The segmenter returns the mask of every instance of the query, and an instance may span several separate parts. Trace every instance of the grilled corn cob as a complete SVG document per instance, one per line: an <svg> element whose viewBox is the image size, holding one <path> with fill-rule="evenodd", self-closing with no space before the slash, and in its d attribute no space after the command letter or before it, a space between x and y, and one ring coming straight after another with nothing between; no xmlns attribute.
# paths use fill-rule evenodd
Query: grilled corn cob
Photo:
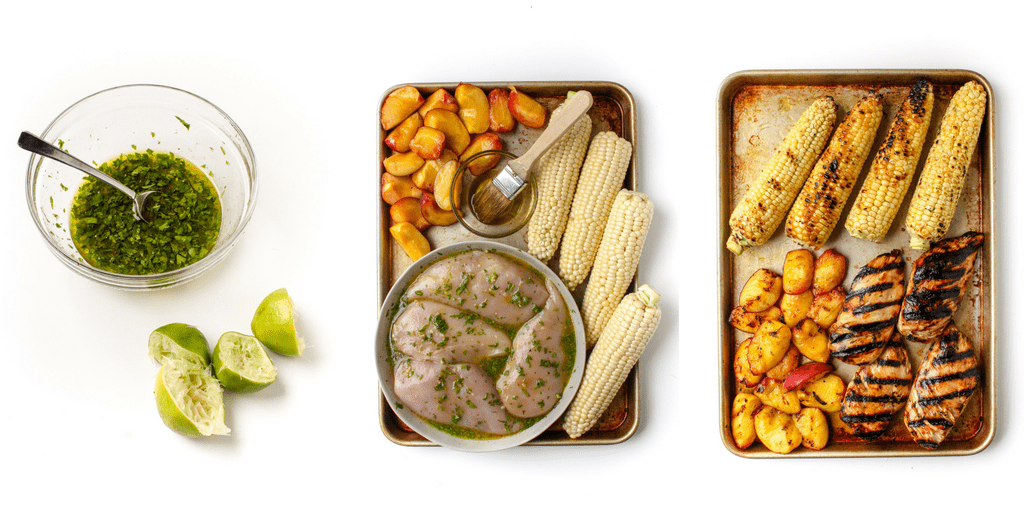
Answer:
<svg viewBox="0 0 1024 512"><path fill-rule="evenodd" d="M768 240L782 222L793 201L809 174L814 163L824 147L835 123L837 106L832 97L824 96L813 102L792 127L767 164L733 211L729 222L731 234L727 242L728 249L738 255L747 247L762 245Z"/></svg>
<svg viewBox="0 0 1024 512"><path fill-rule="evenodd" d="M847 217L845 227L852 236L878 242L885 237L910 187L929 127L934 99L933 85L924 80L919 80L912 88L900 108L881 147L877 152L863 184Z"/></svg>
<svg viewBox="0 0 1024 512"><path fill-rule="evenodd" d="M593 264L614 197L621 188L631 159L632 145L612 132L606 131L597 134L593 139L588 150L573 199L566 228L562 240L559 261L559 276L570 290L575 289L587 276Z"/></svg>
<svg viewBox="0 0 1024 512"><path fill-rule="evenodd" d="M536 192L539 196L536 208L529 222L526 236L528 252L545 263L552 257L565 230L570 207L586 152L592 128L592 120L585 114L542 158L534 175ZM563 106L559 106L551 115L551 119L555 119L561 112ZM572 91L568 97L572 97Z"/></svg>
<svg viewBox="0 0 1024 512"><path fill-rule="evenodd" d="M586 288L580 309L585 329L587 348L593 347L612 313L625 294L633 278L650 225L654 207L649 198L644 194L623 189L616 195L597 253L589 282Z"/></svg>
<svg viewBox="0 0 1024 512"><path fill-rule="evenodd" d="M578 438L595 425L638 360L657 327L661 316L659 305L660 295L646 283L635 293L626 295L616 308L588 359L581 385L563 420L563 425L570 438Z"/></svg>
<svg viewBox="0 0 1024 512"><path fill-rule="evenodd" d="M971 81L960 88L953 96L940 124L936 138L931 147L909 206L906 221L906 227L911 236L910 246L914 249L927 249L931 242L941 239L945 234L955 213L967 171L979 137L986 108L986 91L978 82Z"/></svg>
<svg viewBox="0 0 1024 512"><path fill-rule="evenodd" d="M851 108L830 139L829 144L819 158L790 211L786 223L786 235L801 244L816 250L827 241L836 225L868 156L883 115L882 97L873 93L860 100Z"/></svg>

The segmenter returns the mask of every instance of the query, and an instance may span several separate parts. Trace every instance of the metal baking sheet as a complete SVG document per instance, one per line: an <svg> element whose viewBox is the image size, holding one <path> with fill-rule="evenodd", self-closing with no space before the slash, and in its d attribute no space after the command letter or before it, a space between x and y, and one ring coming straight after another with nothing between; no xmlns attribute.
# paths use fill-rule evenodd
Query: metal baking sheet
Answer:
<svg viewBox="0 0 1024 512"><path fill-rule="evenodd" d="M635 103L628 90L614 82L470 82L488 92L492 89L514 86L544 105L550 114L564 99L568 91L589 90L594 96L594 104L588 114L593 122L592 135L609 129L632 143L634 147L632 159L623 186L637 191L637 128ZM598 445L619 443L631 437L638 427L640 400L639 363L633 369L608 410L591 431L574 440L569 438L558 423L527 445ZM378 311L392 285L412 261L391 237L388 230L390 225L389 205L380 200L378 243ZM383 433L391 441L404 446L437 446L402 424L378 388L379 418ZM446 227L430 227L425 233L433 248L478 238L459 224ZM518 123L514 130L500 135L505 149L517 155L524 153L544 129L531 129ZM453 92L458 83L412 83L395 85L382 94L378 110L389 93L402 86L411 85L419 89L424 97L441 87ZM526 249L525 228L513 235L495 240L522 249ZM390 155L391 150L383 142L388 133L378 124L378 163ZM577 304L581 303L587 281L572 292ZM558 252L548 264L557 271ZM629 292L635 292L636 280L630 285ZM376 194L380 194L380 183L378 179Z"/></svg>
<svg viewBox="0 0 1024 512"><path fill-rule="evenodd" d="M719 241L720 427L723 444L734 454L748 458L918 456L967 455L982 451L993 439L996 413L996 343L994 313L994 249L996 245L992 191L996 175L993 157L995 100L990 84L976 72L960 70L793 70L789 71L743 71L727 77L721 85L718 100L719 197ZM971 339L982 369L982 382L947 439L935 450L924 449L912 440L902 420L902 409L894 418L885 434L876 441L863 441L850 434L836 414L828 414L832 430L828 446L820 452L801 448L787 455L774 454L757 442L747 449L737 449L731 435L731 405L737 387L733 371L734 350L747 335L729 325L728 316L746 279L758 268L767 267L781 274L785 253L799 246L787 238L782 225L764 246L749 248L737 257L724 247L730 232L728 221L732 210L796 120L814 99L828 93L839 105L837 125L849 108L871 90L884 96L885 115L867 162L853 193L859 192L861 182L899 107L913 83L921 77L930 80L936 88L936 99L924 152L930 147L951 95L970 79L979 82L988 92L987 110L976 152L971 162L957 214L946 236L955 236L971 229L985 234L985 246L977 261L975 275L954 319L959 329ZM851 237L843 227L853 195L830 239L815 256L832 247L848 258L848 269L843 286L848 289L857 270L868 260L896 248L902 248L909 278L913 262L923 251L909 249L909 236L903 226L911 189L886 238L880 244ZM926 351L926 344L906 343L915 372ZM849 383L857 367L833 360L836 373ZM922 155L917 168L918 175L927 155Z"/></svg>

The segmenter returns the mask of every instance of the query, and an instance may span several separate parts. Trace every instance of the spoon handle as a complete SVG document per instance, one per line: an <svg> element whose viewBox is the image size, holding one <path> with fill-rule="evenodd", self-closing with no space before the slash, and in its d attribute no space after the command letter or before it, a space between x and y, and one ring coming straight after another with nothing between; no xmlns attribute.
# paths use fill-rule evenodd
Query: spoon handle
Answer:
<svg viewBox="0 0 1024 512"><path fill-rule="evenodd" d="M86 163L28 132L22 132L18 140L18 144L21 148L44 157L50 158L77 169L116 188L134 199L136 195L134 191L108 175L103 173Z"/></svg>

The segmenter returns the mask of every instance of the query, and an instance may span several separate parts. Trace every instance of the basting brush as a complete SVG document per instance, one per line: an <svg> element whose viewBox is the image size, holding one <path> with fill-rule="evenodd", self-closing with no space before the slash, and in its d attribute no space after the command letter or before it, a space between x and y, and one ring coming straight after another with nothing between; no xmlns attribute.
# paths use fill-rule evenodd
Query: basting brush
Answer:
<svg viewBox="0 0 1024 512"><path fill-rule="evenodd" d="M587 91L578 91L570 94L563 109L557 118L551 119L548 126L529 149L521 156L508 162L503 169L487 182L481 185L473 195L472 202L474 213L481 222L489 224L499 217L510 207L512 199L523 189L530 175L542 157L593 105L593 95Z"/></svg>

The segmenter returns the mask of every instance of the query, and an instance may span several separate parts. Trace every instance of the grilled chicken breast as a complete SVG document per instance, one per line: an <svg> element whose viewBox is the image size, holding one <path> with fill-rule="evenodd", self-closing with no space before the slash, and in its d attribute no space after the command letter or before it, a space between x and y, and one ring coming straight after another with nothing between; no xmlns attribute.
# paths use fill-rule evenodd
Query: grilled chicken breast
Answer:
<svg viewBox="0 0 1024 512"><path fill-rule="evenodd" d="M904 416L906 424L914 440L922 446L934 449L943 441L964 409L968 400L980 384L980 373L970 340L952 324L949 329L938 338L922 361L910 394Z"/></svg>
<svg viewBox="0 0 1024 512"><path fill-rule="evenodd" d="M934 340L947 329L965 292L968 281L973 273L975 260L983 242L983 234L974 232L968 232L958 237L944 239L936 243L914 263L912 277L904 300L897 327L906 339L919 342Z"/></svg>
<svg viewBox="0 0 1024 512"><path fill-rule="evenodd" d="M841 406L841 418L852 430L854 434L863 439L870 440L877 438L884 432L897 411L906 403L914 377L912 367L902 339L897 332L886 345L880 356L872 362L860 367L847 387Z"/></svg>
<svg viewBox="0 0 1024 512"><path fill-rule="evenodd" d="M901 251L897 249L879 256L866 263L856 275L844 300L843 307L835 322L829 329L829 348L833 357L850 364L865 364L874 361L882 352L894 332L903 299L904 289L905 267Z"/></svg>

